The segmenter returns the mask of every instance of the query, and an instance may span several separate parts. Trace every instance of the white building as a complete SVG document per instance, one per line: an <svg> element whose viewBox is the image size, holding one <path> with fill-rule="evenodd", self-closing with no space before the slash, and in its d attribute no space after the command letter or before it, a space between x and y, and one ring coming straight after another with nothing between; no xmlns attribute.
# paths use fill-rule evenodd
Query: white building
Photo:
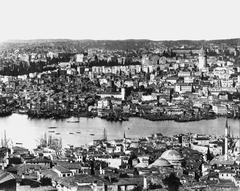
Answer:
<svg viewBox="0 0 240 191"><path fill-rule="evenodd" d="M76 62L82 63L83 61L84 55L82 54L76 54Z"/></svg>

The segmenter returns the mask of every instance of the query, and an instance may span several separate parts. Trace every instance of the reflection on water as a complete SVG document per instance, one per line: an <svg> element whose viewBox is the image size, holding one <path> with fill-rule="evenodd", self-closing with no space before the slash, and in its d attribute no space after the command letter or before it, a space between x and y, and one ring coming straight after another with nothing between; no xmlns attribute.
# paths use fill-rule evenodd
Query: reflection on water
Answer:
<svg viewBox="0 0 240 191"><path fill-rule="evenodd" d="M224 134L225 120L226 119L222 118L211 120L206 120L195 122L183 123L179 123L172 121L168 121L154 122L138 118L130 118L129 121L119 122L110 122L97 118L80 118L79 123L69 123L68 120L61 120L57 121L48 119L43 119L39 120L33 119L29 119L26 115L15 114L4 118L0 118L0 134L3 138L3 131L6 130L7 136L9 138L15 143L23 143L23 146L31 148L35 147L38 143L40 138L43 137L44 133L50 134L56 137L62 136L63 146L72 145L78 146L89 143L95 139L102 138L104 129L105 128L107 132L108 139L123 138L124 130L127 137L143 137L155 133L161 133L165 135L172 135L180 133L185 133L189 132L215 135L219 136ZM239 120L229 120L232 132L235 136L239 136ZM49 127L56 127L56 129L49 129Z"/></svg>

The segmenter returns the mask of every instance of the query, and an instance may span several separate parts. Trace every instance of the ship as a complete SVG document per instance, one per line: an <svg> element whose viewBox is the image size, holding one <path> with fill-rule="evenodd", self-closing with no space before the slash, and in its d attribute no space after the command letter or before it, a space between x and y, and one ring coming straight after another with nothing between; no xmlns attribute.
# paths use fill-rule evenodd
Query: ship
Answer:
<svg viewBox="0 0 240 191"><path fill-rule="evenodd" d="M80 122L79 118L79 116L77 120L71 119L73 120L67 120L68 123L79 123Z"/></svg>
<svg viewBox="0 0 240 191"><path fill-rule="evenodd" d="M39 143L38 148L48 148L56 150L58 150L62 148L62 140L61 138L57 138L51 135L48 136L48 138L46 133L43 134L45 135L41 138L40 139Z"/></svg>

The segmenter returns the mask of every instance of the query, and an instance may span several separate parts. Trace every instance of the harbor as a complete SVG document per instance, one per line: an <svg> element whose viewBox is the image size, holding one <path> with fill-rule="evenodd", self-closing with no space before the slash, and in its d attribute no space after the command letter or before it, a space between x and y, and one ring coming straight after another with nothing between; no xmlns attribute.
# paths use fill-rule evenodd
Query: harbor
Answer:
<svg viewBox="0 0 240 191"><path fill-rule="evenodd" d="M219 118L208 120L195 121L184 123L186 122L164 121L152 121L140 118L129 118L129 121L115 122L108 121L100 118L87 118L83 117L70 119L75 123L69 123L67 118L63 120L41 119L29 119L27 115L13 114L11 116L0 118L0 129L1 135L5 129L8 136L14 144L19 143L28 148L33 148L39 144L39 140L45 133L50 134L54 137L62 138L63 147L68 147L68 145L80 146L91 143L93 140L102 138L103 130L106 129L109 139L118 139L123 137L124 131L127 136L132 138L139 137L144 137L150 134L157 133L162 133L168 136L175 135L181 133L189 133L187 132L213 135L222 136L224 131L222 124L225 123L225 118ZM233 134L238 135L239 133L239 120L229 119L232 128L231 130ZM25 138L27 135L28 139Z"/></svg>

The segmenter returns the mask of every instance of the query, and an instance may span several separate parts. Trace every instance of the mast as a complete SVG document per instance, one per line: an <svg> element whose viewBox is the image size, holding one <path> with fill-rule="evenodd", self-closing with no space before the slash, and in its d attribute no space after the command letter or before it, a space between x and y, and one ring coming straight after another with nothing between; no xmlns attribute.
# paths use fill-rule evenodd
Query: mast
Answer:
<svg viewBox="0 0 240 191"><path fill-rule="evenodd" d="M2 136L1 141L1 147L4 147L4 140Z"/></svg>
<svg viewBox="0 0 240 191"><path fill-rule="evenodd" d="M239 150L239 154L240 152L240 121L239 124L239 134L238 138L239 142L238 140L239 146L238 144Z"/></svg>
<svg viewBox="0 0 240 191"><path fill-rule="evenodd" d="M7 141L6 134L6 130L4 130L4 147L7 147Z"/></svg>
<svg viewBox="0 0 240 191"><path fill-rule="evenodd" d="M103 136L103 140L107 141L107 133L105 127L104 129Z"/></svg>
<svg viewBox="0 0 240 191"><path fill-rule="evenodd" d="M4 137L2 141L2 146L8 148L9 139L8 141L6 134L6 130L4 130Z"/></svg>

